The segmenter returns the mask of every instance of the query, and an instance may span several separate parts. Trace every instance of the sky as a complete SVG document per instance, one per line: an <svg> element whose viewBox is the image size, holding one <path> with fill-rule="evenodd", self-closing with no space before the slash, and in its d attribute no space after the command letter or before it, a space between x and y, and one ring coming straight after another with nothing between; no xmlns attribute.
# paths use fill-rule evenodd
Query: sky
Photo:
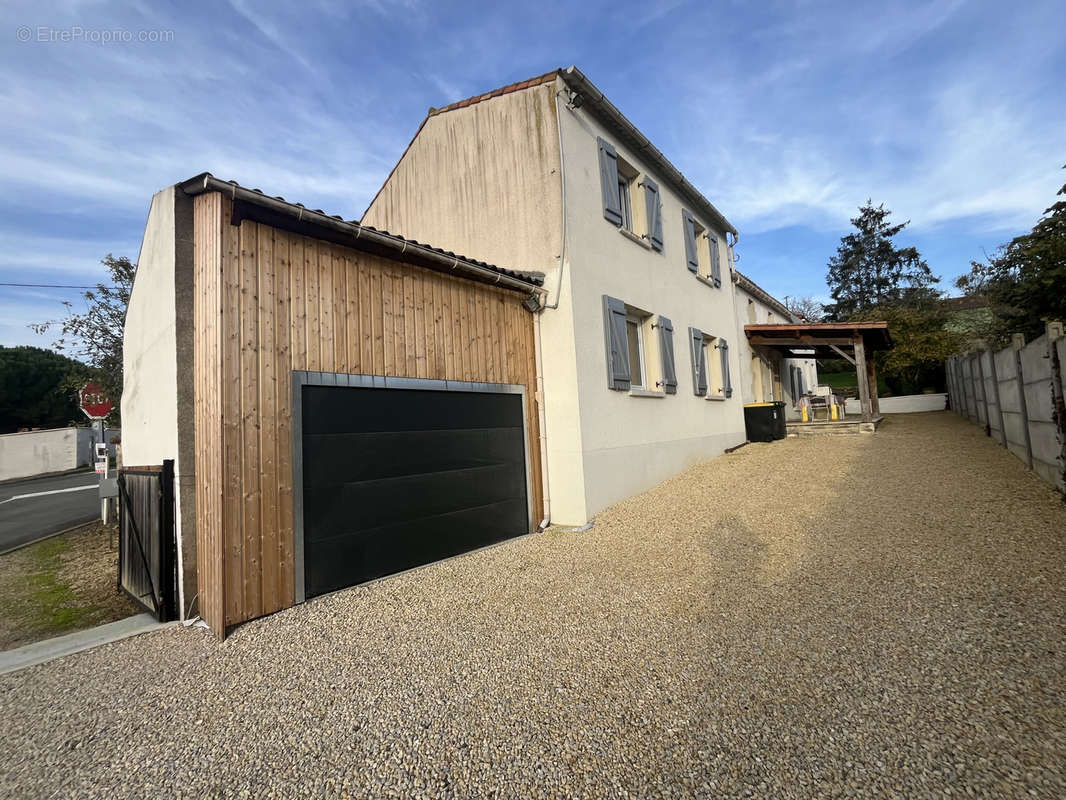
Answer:
<svg viewBox="0 0 1066 800"><path fill-rule="evenodd" d="M456 3L439 0L306 0L299 2L7 1L0 15L0 283L88 285L107 279L99 261L109 253L136 259L152 193L203 171L350 219L358 219L430 108L575 63L739 229L739 268L777 297L808 295L826 299L825 264L867 198L892 210L894 221L910 221L897 243L917 246L947 290L970 263L1033 226L1066 178L1066 54L1062 2L813 2L618 2ZM0 343L49 345L56 336L32 333L28 324L62 316L64 299L82 308L78 290L0 286Z"/></svg>

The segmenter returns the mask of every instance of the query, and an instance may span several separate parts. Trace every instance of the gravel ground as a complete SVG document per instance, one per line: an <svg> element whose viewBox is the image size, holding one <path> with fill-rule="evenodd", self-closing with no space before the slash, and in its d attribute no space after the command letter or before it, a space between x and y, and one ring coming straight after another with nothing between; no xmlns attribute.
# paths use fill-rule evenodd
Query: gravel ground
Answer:
<svg viewBox="0 0 1066 800"><path fill-rule="evenodd" d="M171 628L0 678L0 795L7 797L416 797L790 797L1066 797L1066 577L1066 505L975 426L941 413L890 418L877 435L811 438L751 446L703 465L601 514L587 534L539 534L364 587L347 590L240 628L221 646L203 631Z"/></svg>

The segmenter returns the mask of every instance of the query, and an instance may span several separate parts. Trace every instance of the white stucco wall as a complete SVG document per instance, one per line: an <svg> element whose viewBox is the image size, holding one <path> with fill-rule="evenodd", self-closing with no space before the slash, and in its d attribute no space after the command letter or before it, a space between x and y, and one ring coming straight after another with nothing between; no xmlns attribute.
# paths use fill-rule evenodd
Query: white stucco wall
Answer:
<svg viewBox="0 0 1066 800"><path fill-rule="evenodd" d="M682 207L693 213L704 227L714 229L710 219L703 219L639 158L583 110L564 109L560 116L566 184L567 244L559 312L546 312L542 320L547 361L573 360L574 367L546 382L549 408L549 437L553 521L578 524L608 506L744 441L742 394L736 385L740 370L732 288L728 268L731 258L724 230L716 230L721 249L722 286L718 289L698 280L687 268L683 236ZM605 293L643 311L672 319L678 394L650 398L608 389L603 303ZM613 143L622 159L656 181L661 189L664 248L659 254L628 237L603 217L597 136ZM731 398L710 400L694 395L688 327L730 341L729 360L734 392ZM579 443L552 426L551 417L562 416L558 397L575 404L580 426ZM645 341L645 360L657 362L658 342L652 337ZM644 202L642 190L634 186L631 204L636 207ZM580 446L581 463L560 450ZM560 484L568 486L565 495L558 492Z"/></svg>
<svg viewBox="0 0 1066 800"><path fill-rule="evenodd" d="M942 411L946 409L946 393L885 397L879 397L880 412L883 414L912 413L936 411ZM855 400L847 405L847 415L861 415L861 404Z"/></svg>
<svg viewBox="0 0 1066 800"><path fill-rule="evenodd" d="M806 387L810 389L817 385L817 359L785 358L767 348L763 350L761 360L755 348L751 347L744 332L744 326L750 324L763 324L786 323L791 321L737 284L734 284L738 351L741 375L739 385L742 391L745 403L763 402L777 400L786 402L786 414L799 413L792 410L796 400L792 395L789 369L797 366L803 371ZM773 375L772 362L777 364L777 376Z"/></svg>
<svg viewBox="0 0 1066 800"><path fill-rule="evenodd" d="M64 428L32 431L0 435L0 481L10 480L70 470L92 466L96 433L91 427L68 427ZM105 439L109 444L119 433L119 429L105 429Z"/></svg>
<svg viewBox="0 0 1066 800"><path fill-rule="evenodd" d="M71 428L66 428L8 434L0 436L0 480L8 480L75 469L88 463L79 459L80 450L87 449L91 433L88 429ZM85 440L80 449L79 444L80 439Z"/></svg>
<svg viewBox="0 0 1066 800"><path fill-rule="evenodd" d="M137 272L127 311L124 329L123 361L124 383L121 405L123 461L126 465L159 465L165 459L176 459L178 452L175 296L174 274L175 252L174 187L159 192L153 197L137 264Z"/></svg>

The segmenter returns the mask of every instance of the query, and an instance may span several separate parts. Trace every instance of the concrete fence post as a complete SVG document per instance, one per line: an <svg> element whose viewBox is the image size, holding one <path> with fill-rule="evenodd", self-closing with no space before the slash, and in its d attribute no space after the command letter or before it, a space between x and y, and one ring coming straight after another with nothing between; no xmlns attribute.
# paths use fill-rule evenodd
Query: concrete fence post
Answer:
<svg viewBox="0 0 1066 800"><path fill-rule="evenodd" d="M1012 344L1018 385L1019 405L1025 439L1026 461L1027 466L1031 471L1033 467L1033 453L1028 411L1025 393L1025 382L1022 367L1021 352L1025 345L1024 334L1017 333L1012 335Z"/></svg>
<svg viewBox="0 0 1066 800"><path fill-rule="evenodd" d="M983 364L983 351L978 351L975 359L977 366L980 389L981 402L984 409L984 420L986 436L991 436L991 423L985 378Z"/></svg>
<svg viewBox="0 0 1066 800"><path fill-rule="evenodd" d="M992 385L997 412L997 419L1000 439L1003 446L1007 448L1007 437L1005 427L999 387L998 374L995 358L995 351L989 348L985 351L989 354Z"/></svg>
<svg viewBox="0 0 1066 800"><path fill-rule="evenodd" d="M1064 385L1064 373L1066 366L1061 363L1058 343L1064 336L1063 324L1059 321L1047 322L1046 329L1046 334L1048 345L1049 370L1052 393L1052 417L1055 423L1058 442L1060 446L1059 459L1062 472L1059 477L1062 482L1063 487L1066 491L1066 385Z"/></svg>

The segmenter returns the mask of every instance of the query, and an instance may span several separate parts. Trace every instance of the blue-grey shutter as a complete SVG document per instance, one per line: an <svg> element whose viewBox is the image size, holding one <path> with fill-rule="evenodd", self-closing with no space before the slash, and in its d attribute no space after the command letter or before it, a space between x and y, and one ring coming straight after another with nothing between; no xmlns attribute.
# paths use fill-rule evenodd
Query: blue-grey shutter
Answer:
<svg viewBox="0 0 1066 800"><path fill-rule="evenodd" d="M659 188L655 182L646 176L643 181L646 205L647 235L651 246L657 251L663 251L662 209Z"/></svg>
<svg viewBox="0 0 1066 800"><path fill-rule="evenodd" d="M677 394L677 382L673 338L673 326L671 320L660 315L658 323L659 333L662 380L661 385L664 392L670 394Z"/></svg>
<svg viewBox="0 0 1066 800"><path fill-rule="evenodd" d="M707 381L706 354L704 346L704 336L701 330L689 327L690 339L690 351L692 359L694 395L705 396L707 392Z"/></svg>
<svg viewBox="0 0 1066 800"><path fill-rule="evenodd" d="M732 393L730 370L729 371L728 344L724 338L719 338L719 347L723 385L722 389L726 398L731 397Z"/></svg>
<svg viewBox="0 0 1066 800"><path fill-rule="evenodd" d="M721 287L721 274L720 257L717 237L712 233L708 231L708 238L711 263L711 277L716 287Z"/></svg>
<svg viewBox="0 0 1066 800"><path fill-rule="evenodd" d="M615 390L629 390L631 382L626 321L626 311L624 303L617 299L604 295L604 308L606 343L606 354L609 388Z"/></svg>
<svg viewBox="0 0 1066 800"><path fill-rule="evenodd" d="M689 271L698 272L698 264L699 266L697 244L695 236L694 219L686 210L682 211L683 216L685 251Z"/></svg>
<svg viewBox="0 0 1066 800"><path fill-rule="evenodd" d="M601 138L598 138L599 158L604 217L614 224L620 226L622 222L622 216L618 190L617 152L613 146Z"/></svg>

